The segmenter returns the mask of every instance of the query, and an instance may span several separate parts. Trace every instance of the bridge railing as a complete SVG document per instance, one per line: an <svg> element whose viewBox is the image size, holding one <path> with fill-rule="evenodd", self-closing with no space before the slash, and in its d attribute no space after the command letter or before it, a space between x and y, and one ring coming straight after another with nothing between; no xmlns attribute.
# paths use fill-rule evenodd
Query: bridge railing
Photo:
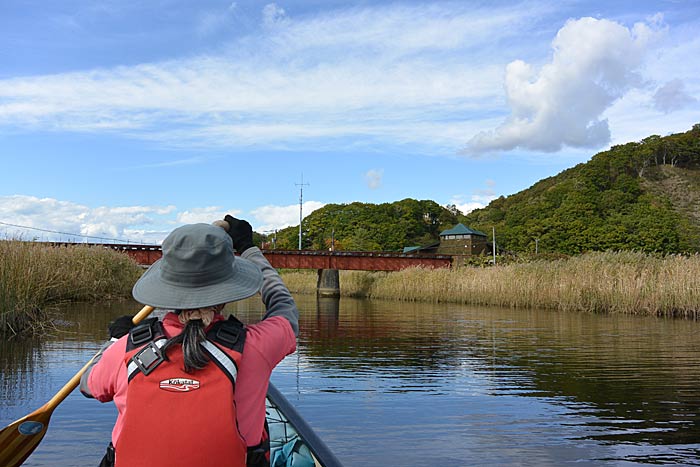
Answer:
<svg viewBox="0 0 700 467"><path fill-rule="evenodd" d="M351 270L384 271L395 271L411 267L450 268L452 264L452 255L389 252L381 251L340 251L318 250L293 250L263 249L263 253L274 268L300 269L328 269ZM162 255L161 245L109 243L89 244L81 243L81 245L98 246L109 248L125 252L135 259L140 265L149 265L158 260ZM78 244L66 242L48 242L56 246L69 246Z"/></svg>

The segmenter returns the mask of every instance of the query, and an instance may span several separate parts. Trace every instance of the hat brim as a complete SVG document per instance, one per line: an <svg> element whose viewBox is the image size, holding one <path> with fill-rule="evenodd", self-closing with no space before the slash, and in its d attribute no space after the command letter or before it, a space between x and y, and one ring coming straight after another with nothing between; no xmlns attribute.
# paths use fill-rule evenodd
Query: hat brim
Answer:
<svg viewBox="0 0 700 467"><path fill-rule="evenodd" d="M260 269L252 262L240 257L235 257L233 264L234 273L229 279L212 285L187 287L175 286L163 280L161 275L162 259L155 262L134 285L132 292L134 299L143 304L166 309L193 309L211 306L241 300L255 295L261 288L263 280L263 275Z"/></svg>

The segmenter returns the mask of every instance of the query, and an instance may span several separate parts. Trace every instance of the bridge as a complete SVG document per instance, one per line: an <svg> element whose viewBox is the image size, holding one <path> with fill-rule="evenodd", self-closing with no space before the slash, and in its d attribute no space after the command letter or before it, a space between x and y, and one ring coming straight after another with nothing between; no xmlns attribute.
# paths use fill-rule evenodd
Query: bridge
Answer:
<svg viewBox="0 0 700 467"><path fill-rule="evenodd" d="M389 252L362 252L340 251L310 250L291 250L263 249L263 254L274 268L303 269L328 269L378 271L396 271L417 266L431 268L449 268L452 264L452 255L436 255L408 254ZM89 244L93 246L100 246L124 252L134 259L139 265L149 266L162 257L162 251L160 245L133 244L105 244Z"/></svg>
<svg viewBox="0 0 700 467"><path fill-rule="evenodd" d="M365 252L310 250L289 250L265 249L261 251L273 267L287 269L314 269L318 271L317 291L320 296L339 296L340 288L338 270L397 271L411 267L442 268L450 268L452 264L452 255L409 254L390 252ZM141 266L149 266L162 257L161 245L133 244L115 244L103 243L88 245L114 249L125 253L134 259ZM54 243L54 245L76 245L68 243Z"/></svg>

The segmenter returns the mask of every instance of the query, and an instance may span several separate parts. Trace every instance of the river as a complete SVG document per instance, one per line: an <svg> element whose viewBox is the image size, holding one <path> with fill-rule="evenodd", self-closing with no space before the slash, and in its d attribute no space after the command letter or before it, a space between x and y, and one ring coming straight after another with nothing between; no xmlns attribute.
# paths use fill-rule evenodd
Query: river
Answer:
<svg viewBox="0 0 700 467"><path fill-rule="evenodd" d="M562 466L700 465L700 322L643 317L486 308L444 304L424 304L346 299L317 301L315 296L296 296L301 311L299 349L275 370L272 380L295 405L346 466ZM110 319L141 309L136 303L72 305L61 311L62 323L53 336L32 342L13 340L0 343L0 426L4 426L44 404L92 355L104 340ZM55 410L45 439L24 465L31 466L96 466L109 439L115 411L112 405L89 400L75 391ZM257 298L233 304L230 310L247 322L258 320L263 312Z"/></svg>

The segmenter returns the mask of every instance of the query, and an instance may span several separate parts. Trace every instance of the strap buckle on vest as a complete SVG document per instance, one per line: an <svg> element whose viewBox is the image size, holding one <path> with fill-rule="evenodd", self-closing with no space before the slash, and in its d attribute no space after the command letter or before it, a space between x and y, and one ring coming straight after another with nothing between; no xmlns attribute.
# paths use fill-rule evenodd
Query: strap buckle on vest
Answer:
<svg viewBox="0 0 700 467"><path fill-rule="evenodd" d="M154 342L151 342L132 357L131 361L139 368L144 375L147 375L151 372L161 363L165 360L160 349Z"/></svg>
<svg viewBox="0 0 700 467"><path fill-rule="evenodd" d="M242 329L241 327L237 327L221 325L217 330L215 340L229 348L233 348L238 341L241 334Z"/></svg>
<svg viewBox="0 0 700 467"><path fill-rule="evenodd" d="M154 336L153 327L154 322L149 320L136 326L131 330L130 334L130 338L133 345L138 346L141 344L152 340Z"/></svg>

